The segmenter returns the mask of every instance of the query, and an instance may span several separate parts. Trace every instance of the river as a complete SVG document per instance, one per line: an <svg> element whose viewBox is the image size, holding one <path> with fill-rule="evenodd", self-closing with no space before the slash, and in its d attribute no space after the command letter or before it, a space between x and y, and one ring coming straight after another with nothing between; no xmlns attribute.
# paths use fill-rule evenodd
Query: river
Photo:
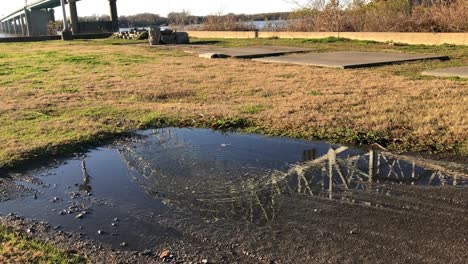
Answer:
<svg viewBox="0 0 468 264"><path fill-rule="evenodd" d="M0 32L0 38L14 37L19 35L12 34L9 34Z"/></svg>

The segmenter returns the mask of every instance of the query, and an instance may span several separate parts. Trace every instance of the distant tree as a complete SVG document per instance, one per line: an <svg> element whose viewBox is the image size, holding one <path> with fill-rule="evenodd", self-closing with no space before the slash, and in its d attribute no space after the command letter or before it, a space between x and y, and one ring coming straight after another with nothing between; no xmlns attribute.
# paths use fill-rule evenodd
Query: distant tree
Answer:
<svg viewBox="0 0 468 264"><path fill-rule="evenodd" d="M186 10L181 11L183 12L172 12L168 14L168 20L169 24L177 25L178 26L182 26L187 25L193 23L193 16L191 16L190 12Z"/></svg>
<svg viewBox="0 0 468 264"><path fill-rule="evenodd" d="M156 14L148 13L141 13L143 14L139 14L128 16L120 16L119 19L119 25L123 27L138 27L155 26L159 26L163 25L168 24L168 22L167 18L162 17Z"/></svg>
<svg viewBox="0 0 468 264"><path fill-rule="evenodd" d="M95 15L87 16L81 16L79 17L79 21L83 22L87 22L104 21L110 21L110 16L108 15L101 15L93 14Z"/></svg>

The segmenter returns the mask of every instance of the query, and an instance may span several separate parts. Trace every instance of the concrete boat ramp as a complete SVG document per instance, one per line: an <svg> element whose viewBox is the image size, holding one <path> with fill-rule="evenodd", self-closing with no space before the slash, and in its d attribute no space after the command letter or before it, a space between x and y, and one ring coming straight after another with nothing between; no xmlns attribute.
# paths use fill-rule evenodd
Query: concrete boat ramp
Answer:
<svg viewBox="0 0 468 264"><path fill-rule="evenodd" d="M468 66L463 66L461 67L454 67L425 71L421 74L424 75L428 76L445 77L453 77L464 78L468 78Z"/></svg>
<svg viewBox="0 0 468 264"><path fill-rule="evenodd" d="M280 63L287 64L306 65L322 67L347 69L379 66L398 63L426 60L448 60L449 56L398 53L392 52L375 52L349 51L327 52L323 53L311 52L311 50L293 47L281 46L240 47L232 48L213 47L208 45L202 46L188 46L183 50L188 53L194 53L199 55L199 57L212 59L219 58L227 58L250 59L261 62L270 63Z"/></svg>
<svg viewBox="0 0 468 264"><path fill-rule="evenodd" d="M212 47L206 46L200 47L190 46L183 51L190 53L194 53L199 54L200 57L205 58L227 58L250 59L268 57L278 56L296 53L310 52L310 50L293 47L277 46L246 47L230 48Z"/></svg>
<svg viewBox="0 0 468 264"><path fill-rule="evenodd" d="M370 52L348 51L342 51L338 52L314 53L288 55L271 58L265 58L253 59L256 61L271 63L279 63L316 66L322 67L346 69L368 67L378 66L406 62L424 60L432 60L436 59L441 60L447 60L450 58L446 56L430 55L424 55L408 54L384 52Z"/></svg>

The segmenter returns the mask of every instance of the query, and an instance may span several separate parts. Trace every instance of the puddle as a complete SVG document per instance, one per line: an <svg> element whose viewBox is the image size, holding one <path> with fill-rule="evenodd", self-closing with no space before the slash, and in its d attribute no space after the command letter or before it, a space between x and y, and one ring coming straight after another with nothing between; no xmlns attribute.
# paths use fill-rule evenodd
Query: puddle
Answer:
<svg viewBox="0 0 468 264"><path fill-rule="evenodd" d="M410 236L407 244L418 243L418 237L423 238L428 228L432 231L443 230L448 224L453 232L443 232L431 238L434 242L447 243L448 237L463 246L467 238L468 176L461 173L453 174L426 168L414 162L394 159L374 150L363 150L325 143L242 134L224 133L203 129L167 128L140 132L141 137L132 142L95 149L81 157L72 158L13 177L21 188L29 190L0 204L0 214L16 213L25 217L49 222L52 226L69 231L73 231L116 247L125 241L129 249L142 250L166 245L174 241L226 244L234 251L255 256L264 256L285 261L304 261L320 237L329 237L319 244L330 252L339 240L343 250L371 241L391 231L393 236L403 232L400 239ZM348 236L356 230L369 236L358 241ZM387 238L387 250L400 247L394 238ZM290 250L291 242L305 255L284 253ZM375 244L375 252L384 250L386 241ZM402 243L401 254L403 258L409 249ZM456 226L466 226L457 232ZM435 252L440 258L445 252ZM384 232L378 225L386 226ZM386 224L387 219L396 221Z"/></svg>

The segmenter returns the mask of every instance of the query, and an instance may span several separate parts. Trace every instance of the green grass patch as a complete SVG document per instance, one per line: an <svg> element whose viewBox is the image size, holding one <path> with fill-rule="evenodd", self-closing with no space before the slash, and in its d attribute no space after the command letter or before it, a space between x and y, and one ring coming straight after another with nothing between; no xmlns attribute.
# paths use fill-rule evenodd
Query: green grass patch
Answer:
<svg viewBox="0 0 468 264"><path fill-rule="evenodd" d="M308 94L313 96L317 96L324 95L319 91L311 90L313 91L309 91Z"/></svg>
<svg viewBox="0 0 468 264"><path fill-rule="evenodd" d="M240 129L245 128L251 125L251 121L250 123L247 119L239 118L220 118L215 121L211 124L211 128L216 129L223 130L236 129Z"/></svg>
<svg viewBox="0 0 468 264"><path fill-rule="evenodd" d="M48 244L37 241L26 236L20 232L4 226L0 225L0 262L5 261L12 263L54 263L58 264L73 263L87 263L84 258L74 255L66 253Z"/></svg>
<svg viewBox="0 0 468 264"><path fill-rule="evenodd" d="M39 112L35 111L31 111L24 114L24 116L23 120L46 120L50 118L50 116L46 113Z"/></svg>
<svg viewBox="0 0 468 264"><path fill-rule="evenodd" d="M107 65L108 63L102 60L98 57L94 55L69 55L62 58L63 63L64 62L76 64L96 65Z"/></svg>
<svg viewBox="0 0 468 264"><path fill-rule="evenodd" d="M241 112L247 114L256 114L266 109L265 108L263 105L245 105L241 107Z"/></svg>

